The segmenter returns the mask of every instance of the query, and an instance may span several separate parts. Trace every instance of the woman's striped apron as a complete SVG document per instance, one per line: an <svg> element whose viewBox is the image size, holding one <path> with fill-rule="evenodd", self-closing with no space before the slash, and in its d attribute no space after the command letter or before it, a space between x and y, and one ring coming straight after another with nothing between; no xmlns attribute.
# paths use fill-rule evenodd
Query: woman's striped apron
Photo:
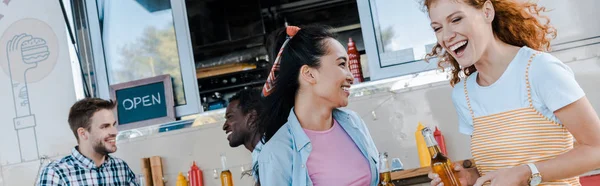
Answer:
<svg viewBox="0 0 600 186"><path fill-rule="evenodd" d="M473 119L474 130L472 136L471 143L471 151L476 163L477 168L481 176L489 172L503 168L507 168L551 159L572 149L573 147L573 137L565 127L549 119L536 110L533 106L531 95L531 87L529 82L528 73L533 59L539 53L533 53L529 59L526 70L525 77L529 103L529 107L512 110L490 115L475 117L469 100L465 78L464 88L467 104ZM542 183L541 185L561 185L580 186L578 177L571 178Z"/></svg>

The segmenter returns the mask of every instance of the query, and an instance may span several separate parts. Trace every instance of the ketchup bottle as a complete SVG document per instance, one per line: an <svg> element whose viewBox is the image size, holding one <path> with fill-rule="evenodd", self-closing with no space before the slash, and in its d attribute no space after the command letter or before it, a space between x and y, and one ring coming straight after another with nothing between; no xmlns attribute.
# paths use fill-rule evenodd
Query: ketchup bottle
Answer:
<svg viewBox="0 0 600 186"><path fill-rule="evenodd" d="M441 132L436 125L434 133L434 137L437 142L438 143L443 154L447 156L448 155L446 149L444 137Z"/></svg>
<svg viewBox="0 0 600 186"><path fill-rule="evenodd" d="M349 38L348 46L348 50L349 62L348 61L349 68L354 78L354 83L359 83L364 81L361 64L360 61L360 55L357 49L355 44L352 39L353 38Z"/></svg>
<svg viewBox="0 0 600 186"><path fill-rule="evenodd" d="M189 172L188 171L189 177L188 175L189 179L190 186L203 186L203 174L194 161Z"/></svg>

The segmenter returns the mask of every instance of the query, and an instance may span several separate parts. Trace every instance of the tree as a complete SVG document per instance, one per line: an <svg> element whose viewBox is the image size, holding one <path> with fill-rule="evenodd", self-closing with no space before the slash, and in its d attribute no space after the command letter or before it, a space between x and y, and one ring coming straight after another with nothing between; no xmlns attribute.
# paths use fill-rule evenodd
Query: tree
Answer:
<svg viewBox="0 0 600 186"><path fill-rule="evenodd" d="M170 23L168 27L164 29L160 29L150 26L145 29L143 35L134 42L121 47L119 53L121 55L117 65L119 68L114 71L115 83L125 82L165 74L170 74L172 78L175 101L176 105L185 104L185 99L178 52L177 45L173 23Z"/></svg>
<svg viewBox="0 0 600 186"><path fill-rule="evenodd" d="M390 45L394 36L395 36L395 33L392 26L390 26L388 27L382 31L381 32L381 39L383 43L384 49L384 51L388 52L389 51L393 51L392 46Z"/></svg>

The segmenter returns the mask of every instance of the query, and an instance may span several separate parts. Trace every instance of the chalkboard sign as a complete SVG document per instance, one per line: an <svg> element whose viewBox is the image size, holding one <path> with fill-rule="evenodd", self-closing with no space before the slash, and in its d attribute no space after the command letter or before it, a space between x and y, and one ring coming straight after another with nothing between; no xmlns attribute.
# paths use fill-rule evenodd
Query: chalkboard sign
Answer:
<svg viewBox="0 0 600 186"><path fill-rule="evenodd" d="M110 88L111 99L116 101L117 105L114 110L118 125L117 126L120 130L124 130L143 127L145 126L173 121L175 121L174 108L174 103L171 78L170 75L161 75L154 77L148 78L119 84L111 85Z"/></svg>

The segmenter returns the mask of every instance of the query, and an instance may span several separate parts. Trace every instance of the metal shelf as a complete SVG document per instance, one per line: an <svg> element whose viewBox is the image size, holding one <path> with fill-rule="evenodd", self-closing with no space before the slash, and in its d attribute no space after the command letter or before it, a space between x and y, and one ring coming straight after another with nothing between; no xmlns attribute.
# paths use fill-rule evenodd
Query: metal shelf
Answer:
<svg viewBox="0 0 600 186"><path fill-rule="evenodd" d="M198 92L201 94L209 93L214 92L215 92L232 89L238 88L246 86L250 86L254 85L263 84L267 81L265 80L259 80L257 81L250 82L242 84L241 84L225 87L224 87L213 89L202 91Z"/></svg>
<svg viewBox="0 0 600 186"><path fill-rule="evenodd" d="M228 73L222 74L206 77L198 78L197 80L201 81L202 80L212 79L216 78L220 78L233 75L235 74L246 73L250 73L264 70L265 71L268 69L266 68L253 68L255 69L242 70Z"/></svg>

